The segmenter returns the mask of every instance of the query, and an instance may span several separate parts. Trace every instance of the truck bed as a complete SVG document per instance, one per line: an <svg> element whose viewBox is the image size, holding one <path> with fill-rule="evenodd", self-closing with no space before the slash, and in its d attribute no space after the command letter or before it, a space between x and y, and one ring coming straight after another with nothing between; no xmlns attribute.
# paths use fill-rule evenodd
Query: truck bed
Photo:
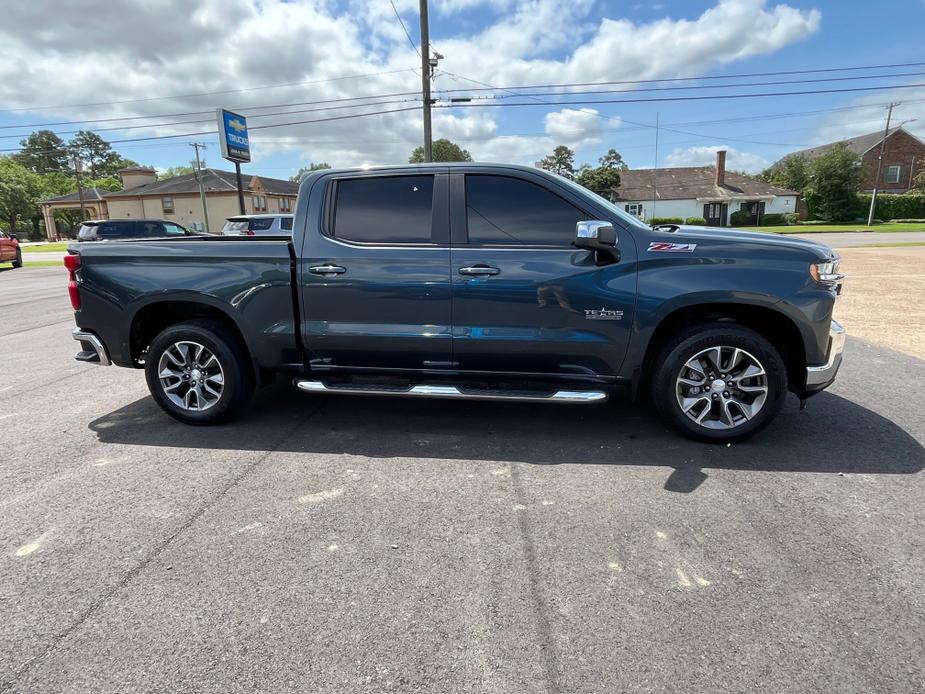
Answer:
<svg viewBox="0 0 925 694"><path fill-rule="evenodd" d="M294 268L292 242L289 237L203 237L71 244L69 251L81 257L79 276L81 307L75 314L77 326L94 328L109 348L112 361L121 366L138 366L143 355L139 354L142 334L155 328L164 316L208 314L217 310L231 317L258 367L275 369L301 363L295 328L297 321L294 288Z"/></svg>

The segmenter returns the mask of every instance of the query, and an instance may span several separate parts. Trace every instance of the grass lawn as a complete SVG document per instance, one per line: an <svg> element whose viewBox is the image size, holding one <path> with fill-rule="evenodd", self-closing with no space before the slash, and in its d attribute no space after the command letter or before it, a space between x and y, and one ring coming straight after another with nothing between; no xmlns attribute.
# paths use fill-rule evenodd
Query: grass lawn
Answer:
<svg viewBox="0 0 925 694"><path fill-rule="evenodd" d="M744 231L757 231L788 234L792 233L803 234L829 232L850 232L859 231L863 232L870 231L878 233L909 232L916 232L925 231L925 223L898 223L888 222L876 224L869 228L863 223L821 224L785 226L751 227L735 227Z"/></svg>
<svg viewBox="0 0 925 694"><path fill-rule="evenodd" d="M68 247L74 241L67 241L63 242L56 242L39 245L35 245L31 244L23 246L23 252L29 253L52 252L66 252Z"/></svg>
<svg viewBox="0 0 925 694"><path fill-rule="evenodd" d="M41 260L39 261L25 260L23 266L26 267L58 267L63 268L64 266L62 260Z"/></svg>

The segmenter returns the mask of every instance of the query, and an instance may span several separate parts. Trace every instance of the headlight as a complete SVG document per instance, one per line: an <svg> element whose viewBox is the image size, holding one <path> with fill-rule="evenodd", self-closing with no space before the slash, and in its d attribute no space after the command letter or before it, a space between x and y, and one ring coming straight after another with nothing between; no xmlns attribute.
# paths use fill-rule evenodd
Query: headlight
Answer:
<svg viewBox="0 0 925 694"><path fill-rule="evenodd" d="M810 275L815 282L827 285L836 285L845 277L839 271L841 259L837 258L829 260L809 264L809 271Z"/></svg>

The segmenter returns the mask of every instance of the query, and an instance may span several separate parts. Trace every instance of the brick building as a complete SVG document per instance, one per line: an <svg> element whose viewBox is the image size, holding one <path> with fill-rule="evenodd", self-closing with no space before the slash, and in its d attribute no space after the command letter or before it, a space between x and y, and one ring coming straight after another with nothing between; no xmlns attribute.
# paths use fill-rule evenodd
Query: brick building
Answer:
<svg viewBox="0 0 925 694"><path fill-rule="evenodd" d="M909 190L914 176L925 167L925 142L908 132L900 126L891 129L886 137L880 182L876 186L879 192L903 193ZM843 145L860 156L864 172L860 188L861 191L870 192L874 188L881 143L884 139L883 130L792 153L788 157L803 156L809 160L816 158L826 153L836 146Z"/></svg>

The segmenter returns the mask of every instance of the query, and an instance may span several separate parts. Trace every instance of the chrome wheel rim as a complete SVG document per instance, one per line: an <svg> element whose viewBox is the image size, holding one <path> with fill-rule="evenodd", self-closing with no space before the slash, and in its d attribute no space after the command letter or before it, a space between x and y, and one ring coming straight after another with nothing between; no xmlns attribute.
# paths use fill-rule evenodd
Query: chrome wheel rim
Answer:
<svg viewBox="0 0 925 694"><path fill-rule="evenodd" d="M163 392L173 404L186 411L204 411L215 405L221 398L224 386L224 373L220 362L210 350L200 343L189 341L180 341L172 344L162 353L158 365L158 376Z"/></svg>
<svg viewBox="0 0 925 694"><path fill-rule="evenodd" d="M683 413L697 425L710 429L734 429L753 419L764 406L768 395L768 380L765 368L755 356L743 349L726 345L710 347L700 351L687 360L681 369L676 382L677 401Z"/></svg>

